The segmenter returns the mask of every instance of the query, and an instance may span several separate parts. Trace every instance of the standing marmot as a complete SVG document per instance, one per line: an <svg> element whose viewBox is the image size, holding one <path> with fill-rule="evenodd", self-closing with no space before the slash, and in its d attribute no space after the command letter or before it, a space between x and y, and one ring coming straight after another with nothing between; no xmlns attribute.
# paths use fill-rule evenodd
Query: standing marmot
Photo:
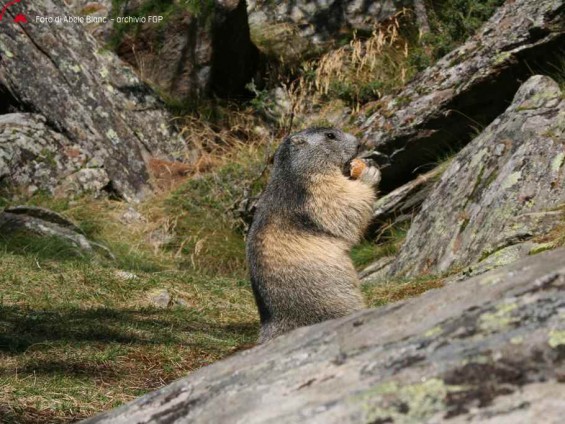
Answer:
<svg viewBox="0 0 565 424"><path fill-rule="evenodd" d="M374 188L380 180L380 170L375 167L364 167L357 179L350 179L348 169L350 162L358 153L360 145L354 136L333 128L312 128L286 138L276 152L271 178L260 201L248 236L247 253L253 290L261 319L260 344L295 328L346 315L365 307L356 271L348 254L351 247L359 241L370 220L375 194Z"/></svg>

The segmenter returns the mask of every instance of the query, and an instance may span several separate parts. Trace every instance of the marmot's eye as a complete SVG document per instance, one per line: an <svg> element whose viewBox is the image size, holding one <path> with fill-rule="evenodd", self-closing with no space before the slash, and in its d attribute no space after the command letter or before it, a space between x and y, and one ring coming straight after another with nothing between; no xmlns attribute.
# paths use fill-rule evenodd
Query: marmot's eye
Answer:
<svg viewBox="0 0 565 424"><path fill-rule="evenodd" d="M325 134L327 138L331 140L335 140L336 139L336 135L332 132L329 132Z"/></svg>

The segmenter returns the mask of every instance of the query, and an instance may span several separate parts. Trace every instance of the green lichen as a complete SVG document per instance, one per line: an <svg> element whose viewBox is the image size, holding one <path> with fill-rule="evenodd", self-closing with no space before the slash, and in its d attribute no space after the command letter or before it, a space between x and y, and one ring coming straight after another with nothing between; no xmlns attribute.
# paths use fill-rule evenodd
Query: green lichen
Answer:
<svg viewBox="0 0 565 424"><path fill-rule="evenodd" d="M493 63L494 65L498 65L503 63L507 61L512 55L510 52L503 52L495 56Z"/></svg>
<svg viewBox="0 0 565 424"><path fill-rule="evenodd" d="M118 144L120 141L118 134L112 129L109 129L106 134L109 140L110 139L113 144Z"/></svg>
<svg viewBox="0 0 565 424"><path fill-rule="evenodd" d="M551 348L557 348L558 346L565 345L565 330L551 330L549 333L549 338L548 342Z"/></svg>
<svg viewBox="0 0 565 424"><path fill-rule="evenodd" d="M546 242L548 243L543 243L537 244L532 247L528 253L528 255L533 255L549 250L553 249L556 247L554 243L550 242Z"/></svg>
<svg viewBox="0 0 565 424"><path fill-rule="evenodd" d="M560 153L552 160L550 168L551 168L552 173L556 173L558 172L565 162L565 153L561 152L563 153Z"/></svg>
<svg viewBox="0 0 565 424"><path fill-rule="evenodd" d="M0 42L0 50L3 54L5 56L8 58L13 58L14 56L12 52L10 52L4 44Z"/></svg>
<svg viewBox="0 0 565 424"><path fill-rule="evenodd" d="M362 394L355 397L354 401L364 404L365 413L364 422L375 422L379 420L389 420L396 423L404 424L421 423L439 412L445 410L444 400L448 392L458 390L457 386L448 386L440 379L432 378L424 382L402 386L395 382L387 382L370 389Z"/></svg>
<svg viewBox="0 0 565 424"><path fill-rule="evenodd" d="M519 306L515 303L504 303L497 306L497 311L490 313L486 313L480 316L479 321L479 328L486 332L494 332L499 331L505 328L516 320L516 318L512 316L512 312Z"/></svg>
<svg viewBox="0 0 565 424"><path fill-rule="evenodd" d="M100 70L100 74L102 78L107 78L109 74L108 68L104 67Z"/></svg>
<svg viewBox="0 0 565 424"><path fill-rule="evenodd" d="M436 326L426 331L428 332L424 333L424 337L431 338L433 338L439 335L442 331L442 327L440 326Z"/></svg>
<svg viewBox="0 0 565 424"><path fill-rule="evenodd" d="M518 172L514 172L507 177L503 182L501 186L501 190L506 190L517 184L522 176L522 172L520 171L516 171Z"/></svg>
<svg viewBox="0 0 565 424"><path fill-rule="evenodd" d="M515 336L510 339L510 343L516 345L522 344L524 340L524 337L522 336Z"/></svg>

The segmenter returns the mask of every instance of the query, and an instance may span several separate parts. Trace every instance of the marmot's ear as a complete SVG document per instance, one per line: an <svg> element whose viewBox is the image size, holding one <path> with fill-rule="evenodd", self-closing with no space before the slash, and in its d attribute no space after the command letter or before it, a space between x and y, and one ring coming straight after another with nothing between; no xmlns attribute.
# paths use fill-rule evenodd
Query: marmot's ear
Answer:
<svg viewBox="0 0 565 424"><path fill-rule="evenodd" d="M294 136L290 138L290 142L291 144L296 146L306 144L307 142L306 138L299 136Z"/></svg>

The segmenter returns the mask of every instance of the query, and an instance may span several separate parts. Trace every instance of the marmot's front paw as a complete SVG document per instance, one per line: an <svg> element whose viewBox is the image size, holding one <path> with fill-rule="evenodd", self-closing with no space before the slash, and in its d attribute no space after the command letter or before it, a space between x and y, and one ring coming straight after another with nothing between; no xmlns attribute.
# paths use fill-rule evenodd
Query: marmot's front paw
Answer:
<svg viewBox="0 0 565 424"><path fill-rule="evenodd" d="M372 186L376 186L381 180L381 170L377 167L372 166L368 166L363 169L358 179L359 180L364 183Z"/></svg>

